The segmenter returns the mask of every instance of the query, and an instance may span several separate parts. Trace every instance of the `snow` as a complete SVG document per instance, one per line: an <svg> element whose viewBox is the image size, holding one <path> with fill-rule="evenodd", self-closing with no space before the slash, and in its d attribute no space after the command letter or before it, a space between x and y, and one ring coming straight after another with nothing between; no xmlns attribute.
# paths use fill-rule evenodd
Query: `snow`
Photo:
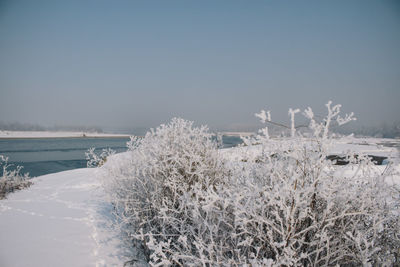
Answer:
<svg viewBox="0 0 400 267"><path fill-rule="evenodd" d="M339 155L344 154L349 151L362 154L378 156L384 156L391 160L398 162L400 157L399 155L400 141L399 139L375 138L362 138L346 137L344 138L336 139L328 153L331 154L335 154ZM224 157L229 160L239 161L249 157L253 158L262 153L262 148L257 146L242 146L231 148L221 149L221 152ZM271 144L289 145L294 139L282 138L271 138ZM383 144L397 145L397 149L396 147L383 146ZM264 152L268 152L268 147L264 147Z"/></svg>
<svg viewBox="0 0 400 267"><path fill-rule="evenodd" d="M224 132L219 132L219 134L227 136L233 136L237 137L246 136L250 136L254 134L254 132L232 132L226 131Z"/></svg>
<svg viewBox="0 0 400 267"><path fill-rule="evenodd" d="M79 132L57 131L4 131L0 130L0 139L11 138L66 138L89 137L129 137L129 135L119 134L92 133L88 132Z"/></svg>
<svg viewBox="0 0 400 267"><path fill-rule="evenodd" d="M78 169L38 177L33 179L34 185L27 189L8 195L7 199L0 201L0 266L6 267L11 266L20 267L31 266L123 266L124 262L132 260L120 237L119 232L112 227L110 217L112 207L106 203L100 183L96 178L96 169Z"/></svg>
<svg viewBox="0 0 400 267"><path fill-rule="evenodd" d="M113 207L105 200L105 194L96 174L102 169L77 169L75 170L41 176L33 179L34 184L30 188L8 195L7 199L0 200L0 266L4 267L13 266L17 267L34 266L120 266L136 257L124 243L119 231L110 223L115 219L111 216ZM347 138L338 140L332 149L331 153L342 153L348 150L392 157L398 156L398 151L394 148L383 147L379 144L386 142L400 143L400 140ZM223 155L232 160L237 160L247 153L260 153L259 148L253 147L251 152L244 147L221 150ZM120 168L119 164L128 158L128 153L121 153L113 156L106 164L116 168ZM389 184L400 184L400 166L396 162L395 169L398 173L390 178ZM350 177L355 173L349 166L338 170L338 175L346 174ZM376 171L381 173L385 170L386 166L376 166Z"/></svg>

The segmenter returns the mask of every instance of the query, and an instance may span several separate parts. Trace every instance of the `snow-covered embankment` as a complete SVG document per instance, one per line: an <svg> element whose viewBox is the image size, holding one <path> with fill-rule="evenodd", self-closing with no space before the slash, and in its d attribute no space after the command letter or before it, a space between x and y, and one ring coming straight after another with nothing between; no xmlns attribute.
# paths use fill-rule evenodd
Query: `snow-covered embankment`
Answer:
<svg viewBox="0 0 400 267"><path fill-rule="evenodd" d="M123 266L124 262L131 259L126 252L117 231L112 229L110 217L112 207L104 201L104 194L96 175L96 169L78 169L33 178L34 184L31 188L8 195L7 199L0 200L0 266L6 267L11 266L30 267L28 266Z"/></svg>

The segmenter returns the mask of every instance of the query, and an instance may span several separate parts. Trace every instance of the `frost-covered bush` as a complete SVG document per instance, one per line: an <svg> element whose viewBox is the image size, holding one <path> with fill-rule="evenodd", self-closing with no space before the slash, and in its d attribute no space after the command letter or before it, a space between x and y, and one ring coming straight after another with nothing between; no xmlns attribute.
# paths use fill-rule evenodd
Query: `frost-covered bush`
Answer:
<svg viewBox="0 0 400 267"><path fill-rule="evenodd" d="M95 148L89 148L85 153L85 157L87 161L87 167L90 168L99 167L103 165L107 160L108 157L114 155L115 153L115 151L109 148L105 149L104 148L100 154L98 154L95 152Z"/></svg>
<svg viewBox="0 0 400 267"><path fill-rule="evenodd" d="M383 173L377 169L366 155L355 158L352 152L347 155L352 164L347 169L347 174L327 160L328 152L333 141L329 135L329 126L334 121L341 125L354 119L352 114L340 117L340 104L333 107L328 102L328 116L321 123L315 120L311 108L305 109L304 114L310 121L310 127L313 131L313 138L305 138L295 131L294 116L300 110L290 110L291 122L291 138L277 141L269 137L267 128L262 129L256 137L245 140L249 148L254 150L253 143L257 143L258 151L253 158L249 157L246 163L236 169L234 176L237 180L232 191L231 203L235 211L235 235L238 239L239 246L235 248L243 258L235 263L242 264L277 266L332 266L337 265L390 266L394 263L400 245L399 204L398 189L385 183L385 178L389 175L390 169ZM267 122L261 112L258 117Z"/></svg>
<svg viewBox="0 0 400 267"><path fill-rule="evenodd" d="M277 140L269 137L267 128L262 129L258 135L245 139L246 146L241 149L247 160L226 161L205 127L194 128L192 123L181 119L175 119L147 134L143 139L133 138L129 144L129 156L118 161L105 164L107 176L104 183L120 219L120 227L132 241L133 245L143 250L148 262L154 266L357 266L392 266L395 262L400 245L399 202L399 189L384 182L390 174L390 166L383 172L374 165L367 156L348 154L350 164L345 167L334 166L327 158L329 149L333 142L329 132L329 125L335 121L341 125L354 119L351 115L340 118L340 105L332 107L329 101L327 118L319 122L315 118L310 107L302 113L309 119L313 136L304 137L296 130L294 116L299 110L290 110L291 124L290 137ZM270 113L261 112L258 116L265 124L271 121Z"/></svg>
<svg viewBox="0 0 400 267"><path fill-rule="evenodd" d="M194 242L196 233L192 231L195 222L192 207L201 196L201 192L217 187L225 182L226 169L220 157L216 142L212 141L212 136L207 127L194 127L193 123L179 118L175 118L168 124L159 126L156 130L147 133L143 139L132 138L128 145L130 156L123 165L117 166L110 164L105 165L109 172L105 180L105 186L110 195L118 214L121 218L121 228L134 239L141 241L149 260L155 263L177 263L181 260L175 254L181 246L180 242L186 237L190 242ZM166 243L169 247L162 251L165 258L161 258L156 252L159 246L163 247Z"/></svg>
<svg viewBox="0 0 400 267"><path fill-rule="evenodd" d="M31 186L32 182L28 180L29 174L27 173L23 175L20 173L23 167L22 166L18 166L13 170L8 169L12 166L8 162L8 158L0 154L0 166L2 169L2 176L0 176L0 199L5 198L6 194Z"/></svg>
<svg viewBox="0 0 400 267"><path fill-rule="evenodd" d="M266 264L266 261L273 266L331 266L338 265L391 266L399 246L399 200L395 190L384 182L384 175L373 170L374 166L367 158L350 167L349 172L354 174L345 176L327 161L319 143L299 147L297 143L291 143L283 150L256 158L258 162L241 168L235 176L240 177L238 189L231 199L235 209L235 234L239 237L240 249L246 251L243 263L251 262L255 266Z"/></svg>

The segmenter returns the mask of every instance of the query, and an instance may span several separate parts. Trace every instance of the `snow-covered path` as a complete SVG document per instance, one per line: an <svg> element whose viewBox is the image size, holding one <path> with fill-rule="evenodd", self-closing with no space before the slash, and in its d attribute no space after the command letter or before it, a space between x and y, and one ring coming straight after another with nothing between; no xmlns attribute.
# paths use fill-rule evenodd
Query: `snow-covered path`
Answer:
<svg viewBox="0 0 400 267"><path fill-rule="evenodd" d="M124 262L130 260L129 254L121 242L117 231L113 230L109 219L111 212L111 208L103 199L103 192L95 175L96 169L79 169L42 176L34 179L34 185L27 189L9 195L7 199L0 201L0 267L19 266L23 267L40 266L123 266Z"/></svg>

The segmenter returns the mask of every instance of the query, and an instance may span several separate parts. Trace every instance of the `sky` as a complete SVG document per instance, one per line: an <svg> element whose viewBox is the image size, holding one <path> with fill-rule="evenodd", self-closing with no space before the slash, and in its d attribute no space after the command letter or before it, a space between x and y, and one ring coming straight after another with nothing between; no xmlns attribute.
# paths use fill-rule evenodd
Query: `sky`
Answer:
<svg viewBox="0 0 400 267"><path fill-rule="evenodd" d="M218 129L240 130L259 125L254 113L262 109L271 110L272 120L288 123L287 109L291 107L303 109L310 106L319 114L325 115L324 104L329 100L343 105L343 112L353 111L362 125L399 122L400 106L400 1L394 1L199 1L122 1L100 0L60 1L0 0L0 121L52 125L93 125L105 127L155 127L177 116Z"/></svg>

